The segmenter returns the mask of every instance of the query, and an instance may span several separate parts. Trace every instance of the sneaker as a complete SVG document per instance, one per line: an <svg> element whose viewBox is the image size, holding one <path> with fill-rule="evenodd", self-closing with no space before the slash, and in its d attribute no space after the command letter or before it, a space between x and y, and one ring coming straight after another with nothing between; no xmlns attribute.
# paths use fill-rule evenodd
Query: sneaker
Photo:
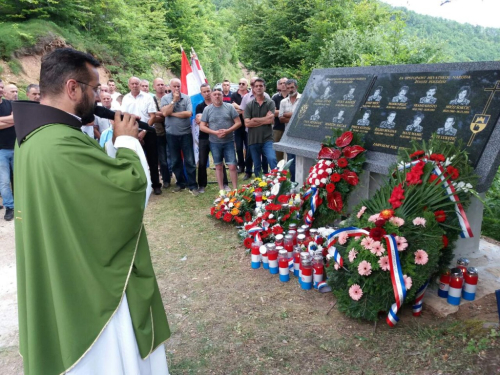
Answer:
<svg viewBox="0 0 500 375"><path fill-rule="evenodd" d="M163 189L167 189L172 185L170 183L166 183L166 185L164 182L163 187Z"/></svg>
<svg viewBox="0 0 500 375"><path fill-rule="evenodd" d="M157 188L153 188L154 194L157 195L161 195L162 193L162 191L160 187L155 187Z"/></svg>
<svg viewBox="0 0 500 375"><path fill-rule="evenodd" d="M14 209L12 208L7 208L6 206L6 212L4 216L4 219L7 221L11 221L14 217Z"/></svg>
<svg viewBox="0 0 500 375"><path fill-rule="evenodd" d="M246 173L243 179L243 180L247 180L251 178L251 174Z"/></svg>
<svg viewBox="0 0 500 375"><path fill-rule="evenodd" d="M174 193L180 192L186 188L179 187L181 186L177 186L171 191Z"/></svg>
<svg viewBox="0 0 500 375"><path fill-rule="evenodd" d="M198 190L199 189L191 189L190 192L192 195L196 197L197 196L200 194Z"/></svg>
<svg viewBox="0 0 500 375"><path fill-rule="evenodd" d="M205 188L204 187L200 187L198 190L198 192L202 194L205 193Z"/></svg>
<svg viewBox="0 0 500 375"><path fill-rule="evenodd" d="M226 192L230 192L231 190L231 189L228 185L224 185L224 187L223 187Z"/></svg>

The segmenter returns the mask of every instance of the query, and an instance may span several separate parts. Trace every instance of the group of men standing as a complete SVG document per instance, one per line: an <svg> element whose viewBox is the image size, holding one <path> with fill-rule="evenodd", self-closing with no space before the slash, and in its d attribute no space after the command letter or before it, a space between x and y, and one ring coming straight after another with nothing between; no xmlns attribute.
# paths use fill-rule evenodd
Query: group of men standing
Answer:
<svg viewBox="0 0 500 375"><path fill-rule="evenodd" d="M11 102L18 100L18 87L13 84L4 85L3 81L0 79L0 194L3 200L3 205L0 205L0 210L5 206L4 220L11 221L14 217L14 198L12 190L12 178L14 166L14 148L16 136L14 125L14 121L12 113L12 106ZM38 85L34 84L29 84L26 89L26 95L30 101L40 102L40 89Z"/></svg>

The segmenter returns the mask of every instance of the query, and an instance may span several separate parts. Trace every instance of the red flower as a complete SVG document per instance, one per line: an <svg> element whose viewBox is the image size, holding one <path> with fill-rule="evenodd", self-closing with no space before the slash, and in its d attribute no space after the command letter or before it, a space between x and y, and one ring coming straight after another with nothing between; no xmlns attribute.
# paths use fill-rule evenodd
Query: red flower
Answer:
<svg viewBox="0 0 500 375"><path fill-rule="evenodd" d="M426 153L422 150L417 150L419 151L416 151L410 155L410 157L411 159L416 158L418 158L424 155Z"/></svg>
<svg viewBox="0 0 500 375"><path fill-rule="evenodd" d="M250 223L246 225L245 224L244 229L247 231L254 227L255 225L254 223Z"/></svg>
<svg viewBox="0 0 500 375"><path fill-rule="evenodd" d="M262 188L258 187L260 188L257 188L253 191L258 192L262 192Z"/></svg>
<svg viewBox="0 0 500 375"><path fill-rule="evenodd" d="M345 170L342 175L341 177L349 184L353 186L355 186L359 183L359 179L356 173L354 172Z"/></svg>
<svg viewBox="0 0 500 375"><path fill-rule="evenodd" d="M448 175L454 180L458 178L459 177L459 173L458 169L454 168L453 166L449 165L446 169Z"/></svg>
<svg viewBox="0 0 500 375"><path fill-rule="evenodd" d="M438 180L438 176L434 174L431 174L429 177L429 182L431 183L435 181L437 178ZM438 182L440 181L436 182L436 184L440 183Z"/></svg>
<svg viewBox="0 0 500 375"><path fill-rule="evenodd" d="M444 248L448 247L449 243L449 241L446 235L443 235L442 238L443 244L443 248Z"/></svg>
<svg viewBox="0 0 500 375"><path fill-rule="evenodd" d="M445 158L443 154L433 154L430 156L430 160L435 161L441 162L445 162L446 159Z"/></svg>
<svg viewBox="0 0 500 375"><path fill-rule="evenodd" d="M283 182L287 180L287 178L285 177L279 177L278 180L279 182Z"/></svg>
<svg viewBox="0 0 500 375"><path fill-rule="evenodd" d="M262 216L262 220L265 220L269 217L270 213L271 212L265 212Z"/></svg>
<svg viewBox="0 0 500 375"><path fill-rule="evenodd" d="M287 203L289 200L289 196L285 195L281 195L278 197L278 201L281 203Z"/></svg>
<svg viewBox="0 0 500 375"><path fill-rule="evenodd" d="M436 221L441 223L445 221L446 219L446 215L445 211L441 210L437 210L439 211L435 211L434 213L436 220Z"/></svg>
<svg viewBox="0 0 500 375"><path fill-rule="evenodd" d="M328 193L333 193L331 192L335 191L335 185L332 183L330 183L326 185L326 189Z"/></svg>
<svg viewBox="0 0 500 375"><path fill-rule="evenodd" d="M246 222L250 222L252 220L252 216L251 216L250 212L246 211L248 212L246 212L244 217Z"/></svg>
<svg viewBox="0 0 500 375"><path fill-rule="evenodd" d="M223 220L226 222L231 222L233 217L230 213L225 213L227 214L224 214Z"/></svg>
<svg viewBox="0 0 500 375"><path fill-rule="evenodd" d="M261 239L264 239L268 237L270 233L270 231L269 230L265 230L261 232Z"/></svg>
<svg viewBox="0 0 500 375"><path fill-rule="evenodd" d="M223 211L220 211L215 214L216 219L220 220L221 219L223 215Z"/></svg>
<svg viewBox="0 0 500 375"><path fill-rule="evenodd" d="M338 147L345 147L348 145L349 145L353 138L353 133L349 131L346 131L340 136L336 139L335 143L337 146Z"/></svg>
<svg viewBox="0 0 500 375"><path fill-rule="evenodd" d="M318 155L318 159L328 159L335 160L339 158L341 154L340 150L335 149L330 147L322 146L322 148L319 153Z"/></svg>
<svg viewBox="0 0 500 375"><path fill-rule="evenodd" d="M425 162L421 161L420 161L412 167L410 172L406 175L406 181L407 181L409 185L417 184L421 184L422 182L421 177L423 173L423 170L425 166Z"/></svg>
<svg viewBox="0 0 500 375"><path fill-rule="evenodd" d="M350 159L354 158L361 153L365 151L365 150L363 147L356 145L352 146L348 146L343 149L343 153L346 158Z"/></svg>
<svg viewBox="0 0 500 375"><path fill-rule="evenodd" d="M281 222L285 222L290 218L290 214L287 214L283 216L281 220L283 221Z"/></svg>
<svg viewBox="0 0 500 375"><path fill-rule="evenodd" d="M387 220L394 216L394 210L389 209L385 209L381 211L380 215L383 219Z"/></svg>
<svg viewBox="0 0 500 375"><path fill-rule="evenodd" d="M379 227L374 228L370 229L369 236L376 241L380 241L382 238L386 233L386 232L383 228Z"/></svg>
<svg viewBox="0 0 500 375"><path fill-rule="evenodd" d="M249 237L245 238L245 239L243 243L245 247L245 248L250 249L252 245L253 241L253 239Z"/></svg>
<svg viewBox="0 0 500 375"><path fill-rule="evenodd" d="M288 174L288 171L284 170L280 172L282 173L281 174L285 176Z"/></svg>
<svg viewBox="0 0 500 375"><path fill-rule="evenodd" d="M213 217L215 214L215 210L216 208L215 207L211 207L211 209L210 213Z"/></svg>
<svg viewBox="0 0 500 375"><path fill-rule="evenodd" d="M404 200L405 196L403 195L404 191L401 184L400 184L395 187L394 188L388 201L392 206L394 210L402 205L402 200Z"/></svg>
<svg viewBox="0 0 500 375"><path fill-rule="evenodd" d="M283 232L283 228L281 226L277 225L272 228L272 230L273 234L278 235L278 234L282 234Z"/></svg>
<svg viewBox="0 0 500 375"><path fill-rule="evenodd" d="M333 173L330 178L331 181L334 182L339 182L341 179L341 175L337 173Z"/></svg>
<svg viewBox="0 0 500 375"><path fill-rule="evenodd" d="M332 193L328 193L327 196L328 208L329 208L337 212L341 212L343 207L343 203L341 194L336 191Z"/></svg>
<svg viewBox="0 0 500 375"><path fill-rule="evenodd" d="M234 216L234 221L238 223L239 224L241 224L245 221L240 217L238 216Z"/></svg>
<svg viewBox="0 0 500 375"><path fill-rule="evenodd" d="M385 219L381 218L375 221L375 226L378 227L383 227L385 225L386 221Z"/></svg>
<svg viewBox="0 0 500 375"><path fill-rule="evenodd" d="M275 219L270 219L266 221L270 224L274 224L278 221Z"/></svg>
<svg viewBox="0 0 500 375"><path fill-rule="evenodd" d="M347 167L348 163L347 159L343 158L340 158L337 163L340 168L344 168Z"/></svg>

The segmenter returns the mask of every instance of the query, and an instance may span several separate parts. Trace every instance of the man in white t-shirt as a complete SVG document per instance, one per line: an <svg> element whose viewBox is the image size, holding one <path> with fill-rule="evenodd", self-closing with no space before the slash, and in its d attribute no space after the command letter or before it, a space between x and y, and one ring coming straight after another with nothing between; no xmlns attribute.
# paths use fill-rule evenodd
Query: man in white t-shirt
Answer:
<svg viewBox="0 0 500 375"><path fill-rule="evenodd" d="M115 111L120 109L120 104L117 100L118 96L122 94L117 91L116 90L116 85L114 80L110 79L109 81L108 79L107 85L109 88L109 92L111 96L112 100L111 109Z"/></svg>
<svg viewBox="0 0 500 375"><path fill-rule="evenodd" d="M121 109L124 112L130 113L140 117L140 120L149 123L150 126L156 121L155 117L157 110L152 96L140 90L140 79L136 77L131 77L128 82L130 93L126 94L123 98ZM148 132L141 130L138 137L143 145L150 171L153 191L157 196L162 193L158 169L158 160L157 137L156 132Z"/></svg>

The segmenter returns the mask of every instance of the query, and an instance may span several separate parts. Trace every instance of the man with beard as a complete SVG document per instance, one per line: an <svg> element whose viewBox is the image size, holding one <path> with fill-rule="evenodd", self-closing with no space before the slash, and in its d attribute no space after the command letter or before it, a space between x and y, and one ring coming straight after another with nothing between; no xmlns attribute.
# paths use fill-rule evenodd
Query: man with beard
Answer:
<svg viewBox="0 0 500 375"><path fill-rule="evenodd" d="M89 55L69 48L55 50L43 58L40 72L41 104L22 102L13 103L17 137L15 175L16 210L15 214L19 323L19 350L23 358L25 374L168 374L163 342L169 337L170 333L152 264L143 223L143 214L150 190L146 161L137 137L138 131L135 116L125 113L122 121L118 112L114 118L116 157L109 157L98 144L80 131L81 118L92 117L99 78L97 69L99 62Z"/></svg>

